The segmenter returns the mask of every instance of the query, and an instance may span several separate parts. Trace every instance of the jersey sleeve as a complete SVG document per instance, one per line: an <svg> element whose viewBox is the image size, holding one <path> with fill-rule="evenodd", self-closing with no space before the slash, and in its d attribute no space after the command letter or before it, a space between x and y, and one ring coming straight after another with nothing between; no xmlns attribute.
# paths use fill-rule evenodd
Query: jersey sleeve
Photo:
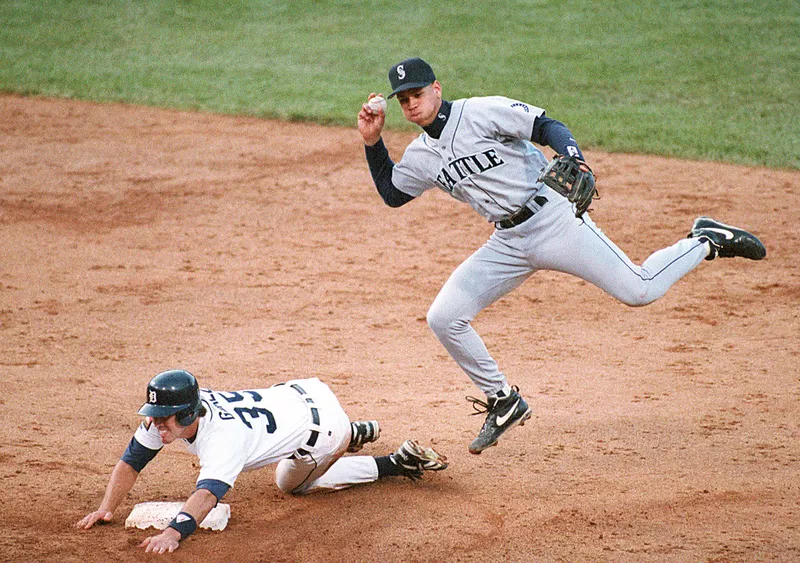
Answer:
<svg viewBox="0 0 800 563"><path fill-rule="evenodd" d="M232 488L238 476L242 471L247 460L246 449L236 437L222 432L214 432L209 435L202 437L195 445L201 468L197 481L198 485L204 481L220 481Z"/></svg>
<svg viewBox="0 0 800 563"><path fill-rule="evenodd" d="M486 115L487 125L495 136L513 138L527 141L531 140L535 119L545 113L543 109L523 102L500 96L473 99L468 102L479 104L484 107L476 108L479 114Z"/></svg>
<svg viewBox="0 0 800 563"><path fill-rule="evenodd" d="M152 423L143 422L137 429L121 458L126 463L139 472L154 458L163 446L160 436Z"/></svg>
<svg viewBox="0 0 800 563"><path fill-rule="evenodd" d="M541 115L535 121L531 140L536 143L549 146L555 150L558 154L577 157L583 160L583 155L577 143L569 129L562 122Z"/></svg>
<svg viewBox="0 0 800 563"><path fill-rule="evenodd" d="M134 437L140 444L152 450L160 450L164 445L157 429L151 421L147 420L142 422L135 432Z"/></svg>
<svg viewBox="0 0 800 563"><path fill-rule="evenodd" d="M406 149L400 162L396 163L392 170L392 183L399 191L416 198L429 189L436 187L436 178L431 176L429 170L439 171L439 156L432 153L431 149L425 145L424 135L414 140Z"/></svg>
<svg viewBox="0 0 800 563"><path fill-rule="evenodd" d="M218 503L230 488L230 485L224 482L214 479L204 479L198 481L196 488L199 489L205 489L212 493L216 498Z"/></svg>

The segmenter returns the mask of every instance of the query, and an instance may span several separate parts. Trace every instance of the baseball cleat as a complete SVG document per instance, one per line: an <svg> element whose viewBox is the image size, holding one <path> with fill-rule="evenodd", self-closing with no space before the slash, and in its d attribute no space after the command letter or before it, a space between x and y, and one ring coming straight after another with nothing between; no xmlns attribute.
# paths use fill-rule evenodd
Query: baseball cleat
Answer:
<svg viewBox="0 0 800 563"><path fill-rule="evenodd" d="M532 410L518 392L518 388L514 386L509 396L503 398L489 397L486 402L473 397L467 397L467 400L472 402L476 414L488 413L484 424L477 437L469 446L469 452L473 454L479 454L487 448L496 445L498 440L505 432L518 425L523 425L531 416Z"/></svg>
<svg viewBox="0 0 800 563"><path fill-rule="evenodd" d="M413 480L420 479L425 471L438 471L446 469L448 465L446 457L438 453L431 448L421 446L416 442L412 440L407 440L399 447L397 451L389 456L391 462L396 465L403 475Z"/></svg>
<svg viewBox="0 0 800 563"><path fill-rule="evenodd" d="M705 260L712 260L717 257L727 258L732 257L742 257L754 260L762 260L766 255L766 249L762 242L754 235L741 229L724 224L707 217L700 217L695 220L689 238L705 239L709 244L711 251Z"/></svg>
<svg viewBox="0 0 800 563"><path fill-rule="evenodd" d="M351 440L346 452L352 453L360 451L365 444L377 441L380 436L380 429L378 421L373 420L369 421L359 421L351 422Z"/></svg>

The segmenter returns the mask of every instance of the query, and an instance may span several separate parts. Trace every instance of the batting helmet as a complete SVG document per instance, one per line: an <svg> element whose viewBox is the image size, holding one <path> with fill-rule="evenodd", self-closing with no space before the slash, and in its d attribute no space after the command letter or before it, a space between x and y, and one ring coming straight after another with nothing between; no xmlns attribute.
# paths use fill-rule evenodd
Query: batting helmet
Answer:
<svg viewBox="0 0 800 563"><path fill-rule="evenodd" d="M182 426L188 426L196 420L203 408L199 396L199 388L196 378L186 370L169 370L157 374L149 383L147 389L147 402L139 409L138 414L151 417L167 417L175 413L177 423Z"/></svg>

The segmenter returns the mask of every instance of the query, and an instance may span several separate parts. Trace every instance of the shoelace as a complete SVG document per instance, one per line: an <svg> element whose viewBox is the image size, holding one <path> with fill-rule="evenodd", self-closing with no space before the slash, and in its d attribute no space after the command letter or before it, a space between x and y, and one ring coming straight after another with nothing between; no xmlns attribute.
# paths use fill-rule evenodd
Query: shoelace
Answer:
<svg viewBox="0 0 800 563"><path fill-rule="evenodd" d="M484 414L489 412L494 409L489 406L488 402L471 396L466 396L465 398L467 401L472 403L472 406L475 412L469 414L474 415ZM518 393L519 391L519 387L515 385L511 387L512 391Z"/></svg>
<svg viewBox="0 0 800 563"><path fill-rule="evenodd" d="M469 414L474 415L484 414L490 411L488 403L480 399L476 398L472 396L465 396L466 400L472 403L472 406L475 412Z"/></svg>

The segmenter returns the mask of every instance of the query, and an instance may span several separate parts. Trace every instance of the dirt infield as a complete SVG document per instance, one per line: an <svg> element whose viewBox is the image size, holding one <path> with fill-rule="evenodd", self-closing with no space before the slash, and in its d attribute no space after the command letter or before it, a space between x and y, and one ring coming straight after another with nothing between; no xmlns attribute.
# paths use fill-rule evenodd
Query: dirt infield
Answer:
<svg viewBox="0 0 800 563"><path fill-rule="evenodd" d="M233 515L225 532L199 532L163 561L405 561L800 561L800 285L798 265L800 173L588 151L603 197L594 206L594 220L636 261L684 236L696 215L705 214L754 230L769 248L766 261L722 260L704 263L650 307L627 308L592 286L562 274L542 273L480 315L474 325L534 409L534 419L479 457L466 450L482 422L463 398L477 391L440 346L425 322L426 311L451 270L486 240L492 229L467 207L436 192L395 211L383 205L372 186L356 130L123 106L0 96L0 371L2 380L0 446L0 561L106 562L155 560L135 546L148 534L123 528L125 517L137 501L185 499L193 488L197 460L179 447L167 448L145 471L110 525L79 533L71 525L98 505L111 469L131 437L148 379L165 368L186 367L208 388L234 389L271 384L291 377L318 376L332 386L352 418L379 418L384 435L363 452L381 456L412 436L449 456L451 468L415 484L398 478L333 494L291 499L277 491L272 468L243 475L227 497ZM388 146L396 159L411 136L389 133Z"/></svg>

